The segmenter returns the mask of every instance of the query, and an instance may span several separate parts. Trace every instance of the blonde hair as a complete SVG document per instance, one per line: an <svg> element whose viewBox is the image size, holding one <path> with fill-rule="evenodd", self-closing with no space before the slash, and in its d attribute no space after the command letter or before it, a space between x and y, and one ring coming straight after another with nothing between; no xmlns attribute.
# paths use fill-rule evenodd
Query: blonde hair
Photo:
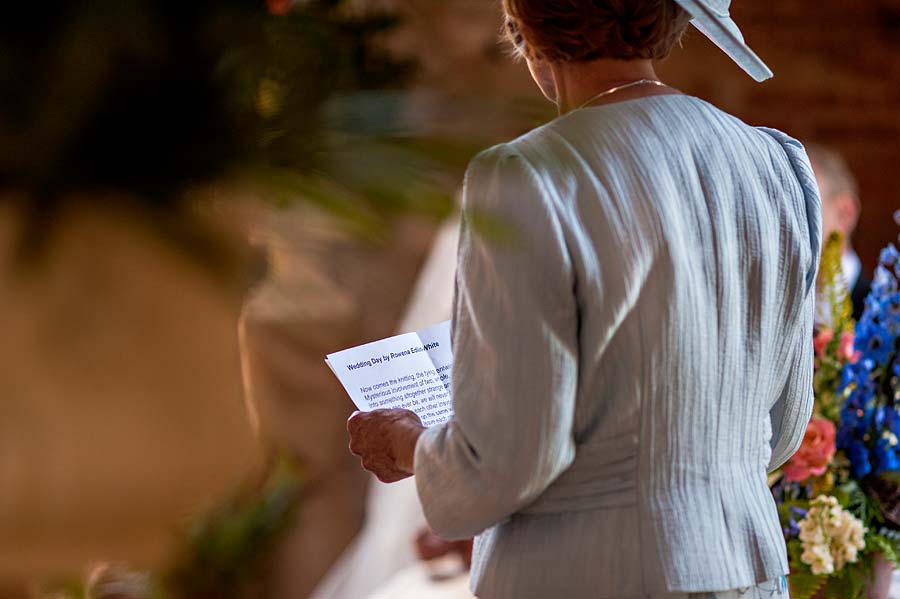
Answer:
<svg viewBox="0 0 900 599"><path fill-rule="evenodd" d="M842 155L833 149L814 143L804 143L804 147L817 175L824 180L826 186L823 191L827 191L827 196L821 199L830 200L839 195L846 194L851 195L858 203L859 197L859 184Z"/></svg>

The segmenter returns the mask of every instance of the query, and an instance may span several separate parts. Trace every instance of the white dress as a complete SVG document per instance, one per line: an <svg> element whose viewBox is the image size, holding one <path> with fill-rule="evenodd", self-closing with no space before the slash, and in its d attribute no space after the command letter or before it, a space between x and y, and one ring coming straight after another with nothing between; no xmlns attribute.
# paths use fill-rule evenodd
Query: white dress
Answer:
<svg viewBox="0 0 900 599"><path fill-rule="evenodd" d="M468 599L472 597L467 587L467 574L450 581L434 582L428 574L428 569L417 560L414 550L414 539L419 532L427 526L412 478L388 485L372 477L367 499L365 524L358 536L316 588L311 599L361 599L369 596L396 599L407 597L418 599ZM400 332L414 331L450 318L459 225L457 219L450 219L440 229L418 280L399 328Z"/></svg>

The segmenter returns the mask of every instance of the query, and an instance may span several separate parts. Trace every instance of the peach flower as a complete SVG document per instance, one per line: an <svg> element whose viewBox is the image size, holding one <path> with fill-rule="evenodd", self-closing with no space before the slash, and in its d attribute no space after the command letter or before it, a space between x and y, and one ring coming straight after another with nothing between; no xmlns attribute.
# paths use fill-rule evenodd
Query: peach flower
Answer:
<svg viewBox="0 0 900 599"><path fill-rule="evenodd" d="M854 334L848 331L844 331L841 336L838 352L839 356L854 364L861 358L861 352L854 350Z"/></svg>
<svg viewBox="0 0 900 599"><path fill-rule="evenodd" d="M834 334L831 329L825 328L817 332L814 337L814 351L817 356L822 357L829 343L832 341Z"/></svg>
<svg viewBox="0 0 900 599"><path fill-rule="evenodd" d="M836 428L832 422L826 419L814 417L809 423L801 446L797 452L784 467L784 477L790 482L802 482L814 475L820 476L824 474L834 455L835 449Z"/></svg>

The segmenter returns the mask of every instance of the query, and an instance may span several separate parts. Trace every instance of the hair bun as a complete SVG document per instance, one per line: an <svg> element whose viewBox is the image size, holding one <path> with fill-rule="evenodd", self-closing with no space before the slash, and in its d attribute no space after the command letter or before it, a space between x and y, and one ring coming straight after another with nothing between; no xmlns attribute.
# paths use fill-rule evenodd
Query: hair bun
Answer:
<svg viewBox="0 0 900 599"><path fill-rule="evenodd" d="M629 59L657 59L665 57L680 39L690 20L689 15L672 0L502 0L507 18L507 36L520 53L533 58L540 58L556 62L583 61L604 58Z"/></svg>

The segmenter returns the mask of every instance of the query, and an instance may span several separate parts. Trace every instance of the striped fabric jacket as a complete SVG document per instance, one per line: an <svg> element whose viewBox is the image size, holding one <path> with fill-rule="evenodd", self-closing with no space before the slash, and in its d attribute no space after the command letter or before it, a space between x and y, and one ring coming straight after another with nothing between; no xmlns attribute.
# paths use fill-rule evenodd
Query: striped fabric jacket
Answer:
<svg viewBox="0 0 900 599"><path fill-rule="evenodd" d="M424 433L416 448L417 489L429 522L438 534L451 538L477 535L471 586L479 598L630 598L736 589L778 579L787 572L785 546L765 474L787 460L800 444L812 407L814 288L820 248L820 205L813 174L801 144L777 131L751 127L695 97L666 94L577 110L478 156L468 168L453 317L455 418Z"/></svg>

